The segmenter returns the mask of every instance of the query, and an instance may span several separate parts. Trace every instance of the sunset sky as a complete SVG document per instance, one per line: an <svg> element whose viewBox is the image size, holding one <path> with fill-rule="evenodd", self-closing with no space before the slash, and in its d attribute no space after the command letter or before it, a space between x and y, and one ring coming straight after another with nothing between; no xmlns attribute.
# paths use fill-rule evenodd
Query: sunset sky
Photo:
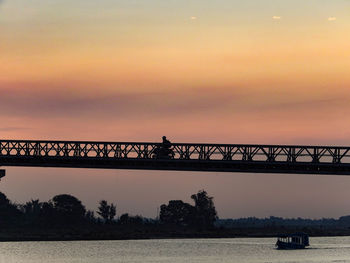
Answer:
<svg viewBox="0 0 350 263"><path fill-rule="evenodd" d="M162 135L167 135L173 142L216 142L220 143L307 144L350 145L350 0L344 0L150 0L0 0L0 139L46 139L120 141L159 141ZM103 170L16 168L7 168L7 176L0 182L0 190L19 203L34 197L46 200L59 193L70 193L81 199L88 208L94 208L101 197L117 203L119 216L122 211L155 217L157 206L171 199L183 199L188 201L191 194L204 188L214 197L220 217L239 217L243 216L336 217L350 213L350 177L295 175L234 174Z"/></svg>

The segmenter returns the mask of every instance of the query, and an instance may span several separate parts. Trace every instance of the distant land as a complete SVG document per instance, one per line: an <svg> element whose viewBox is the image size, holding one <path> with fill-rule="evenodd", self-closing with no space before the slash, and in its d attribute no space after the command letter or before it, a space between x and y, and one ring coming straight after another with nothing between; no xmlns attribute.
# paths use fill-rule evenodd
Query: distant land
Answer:
<svg viewBox="0 0 350 263"><path fill-rule="evenodd" d="M96 217L93 211L86 210L83 204L76 197L65 194L57 195L47 202L41 202L37 200L31 200L24 204L16 204L11 202L4 193L0 193L0 241L46 241L69 240L115 240L138 239L187 238L223 238L246 237L273 237L282 233L305 232L312 236L341 236L350 235L350 215L341 217L337 219L329 218L315 219L268 217L270 218L257 218L253 217L236 219L222 219L218 218L212 197L203 190L190 196L195 205L187 204L181 200L171 200L166 204L161 205L159 217L155 219L146 218L139 215L135 216L124 214L117 217L117 206L104 200L100 201Z"/></svg>

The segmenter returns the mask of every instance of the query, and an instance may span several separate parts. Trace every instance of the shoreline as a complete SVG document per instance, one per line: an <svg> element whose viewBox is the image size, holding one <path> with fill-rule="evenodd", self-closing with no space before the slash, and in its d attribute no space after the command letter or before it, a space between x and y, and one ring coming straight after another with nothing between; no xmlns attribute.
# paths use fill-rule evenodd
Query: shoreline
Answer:
<svg viewBox="0 0 350 263"><path fill-rule="evenodd" d="M18 234L9 234L0 233L0 242L48 242L71 241L115 241L119 240L121 241L126 240L153 240L176 239L223 239L246 238L277 238L278 233L262 234L247 234L243 235L231 234L233 235L228 234L224 235L224 234L219 235L218 233L207 233L177 234L171 233L167 235L165 234L161 235L153 234L140 234L118 235L110 235L106 234L94 235L66 234L48 234L39 234L25 235L25 236ZM310 234L309 237L343 237L350 236L350 233L335 233L331 234L320 234L316 235Z"/></svg>

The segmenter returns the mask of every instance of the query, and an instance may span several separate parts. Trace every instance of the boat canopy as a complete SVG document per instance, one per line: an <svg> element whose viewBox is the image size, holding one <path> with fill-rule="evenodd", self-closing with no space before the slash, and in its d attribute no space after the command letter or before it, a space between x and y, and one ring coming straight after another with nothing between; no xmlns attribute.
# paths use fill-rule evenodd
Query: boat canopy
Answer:
<svg viewBox="0 0 350 263"><path fill-rule="evenodd" d="M298 245L309 246L309 237L306 233L300 232L296 233L290 234L282 234L278 235L278 241L284 243L294 244Z"/></svg>

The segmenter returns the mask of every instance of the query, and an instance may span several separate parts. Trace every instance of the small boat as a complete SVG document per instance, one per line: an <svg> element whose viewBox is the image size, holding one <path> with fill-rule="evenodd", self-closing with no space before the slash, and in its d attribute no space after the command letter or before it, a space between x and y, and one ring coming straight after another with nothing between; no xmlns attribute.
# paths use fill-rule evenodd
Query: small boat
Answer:
<svg viewBox="0 0 350 263"><path fill-rule="evenodd" d="M279 235L276 243L276 247L279 249L303 249L307 246L309 246L309 236L305 233L300 232L300 233L287 234Z"/></svg>

